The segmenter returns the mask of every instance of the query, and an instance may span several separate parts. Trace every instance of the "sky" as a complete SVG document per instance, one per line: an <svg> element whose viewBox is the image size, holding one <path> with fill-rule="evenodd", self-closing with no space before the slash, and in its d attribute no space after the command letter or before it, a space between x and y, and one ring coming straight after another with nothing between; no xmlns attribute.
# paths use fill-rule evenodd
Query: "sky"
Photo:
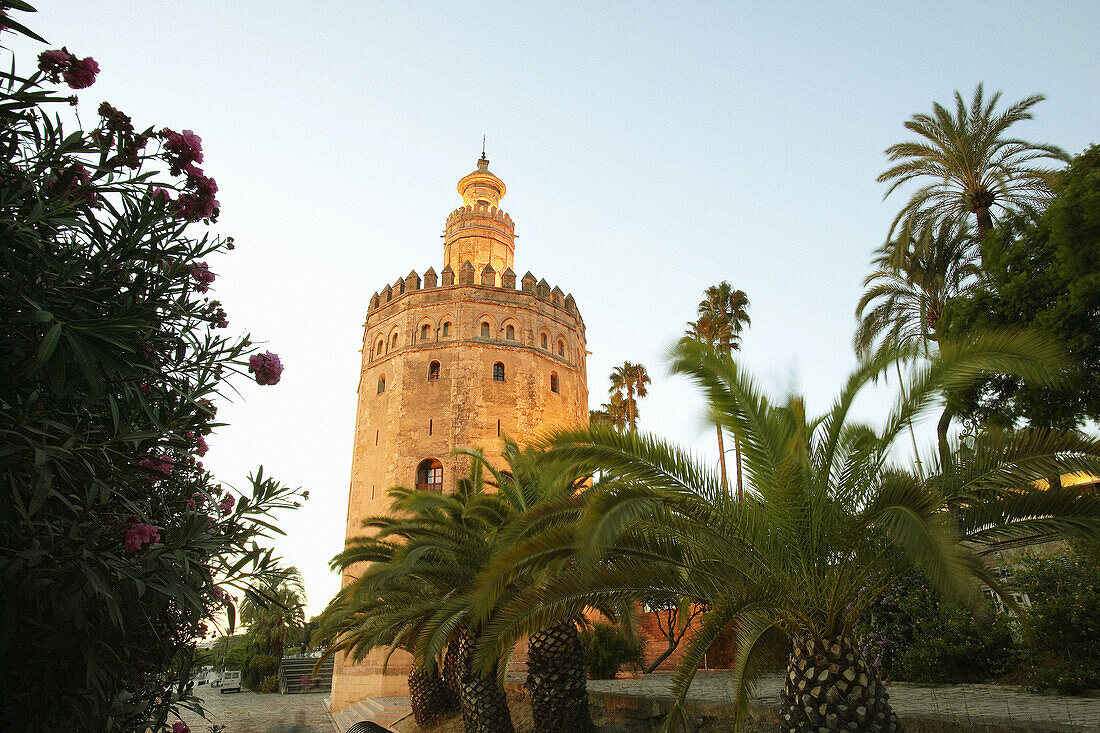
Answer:
<svg viewBox="0 0 1100 733"><path fill-rule="evenodd" d="M684 379L667 376L664 354L693 317L704 288L725 279L748 294L752 324L744 334L741 359L772 393L803 392L812 411L825 410L853 367L854 311L873 255L906 195L884 199L885 147L908 138L902 123L961 92L968 101L977 83L1003 93L1002 106L1039 92L1047 97L1012 134L1078 153L1097 140L1100 57L1094 50L1100 2L788 2L662 3L626 2L267 2L39 0L40 12L24 20L50 43L9 42L20 70L29 71L41 49L61 47L99 61L97 84L80 93L79 115L90 128L104 99L131 116L136 125L191 129L203 138L205 172L218 181L222 215L212 231L235 238L237 249L210 262L231 326L280 355L286 367L281 384L266 388L240 379L220 405L219 417L229 423L210 438L206 465L224 482L243 488L255 467L312 494L302 509L280 516L279 552L305 574L309 615L319 612L340 584L326 564L343 546L363 323L370 295L412 270L441 269L444 219L461 204L455 184L475 167L484 134L491 168L509 187L501 205L517 224L516 268L573 294L586 324L591 407L606 400L610 369L626 360L645 364L654 382L640 406L640 428L693 448L703 460L718 460L701 401ZM892 396L886 384L859 405L860 417L873 421Z"/></svg>

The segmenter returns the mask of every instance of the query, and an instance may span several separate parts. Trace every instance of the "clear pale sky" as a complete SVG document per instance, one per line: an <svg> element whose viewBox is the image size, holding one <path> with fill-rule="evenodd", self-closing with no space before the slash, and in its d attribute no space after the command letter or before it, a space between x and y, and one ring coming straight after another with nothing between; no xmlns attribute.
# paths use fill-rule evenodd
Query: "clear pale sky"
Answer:
<svg viewBox="0 0 1100 733"><path fill-rule="evenodd" d="M679 336L706 287L725 278L750 296L752 325L744 337L742 358L771 389L805 391L812 409L824 410L852 367L853 312L872 258L904 196L883 200L884 148L907 137L902 122L961 91L967 100L979 81L1009 104L1036 92L1048 97L1012 134L1077 153L1098 139L1100 2L699 3L197 2L39 1L40 12L25 22L51 42L100 62L99 81L81 94L80 114L89 128L103 99L131 115L136 125L193 129L203 140L206 173L217 179L223 214L214 231L236 237L237 250L210 263L233 330L246 329L282 357L287 370L276 388L241 381L218 415L231 423L212 436L206 463L221 480L240 486L255 466L312 494L302 510L282 516L279 551L305 574L311 614L319 612L339 585L326 563L343 546L363 320L370 295L412 270L441 269L443 221L461 202L454 186L476 163L484 133L492 169L509 187L502 206L517 223L516 267L573 293L587 327L591 405L606 401L607 374L625 360L644 363L655 381L640 407L640 427L693 447L709 461L718 453L689 384L666 376L662 353ZM41 44L13 43L21 70L30 71ZM872 421L889 395L883 392L861 408Z"/></svg>

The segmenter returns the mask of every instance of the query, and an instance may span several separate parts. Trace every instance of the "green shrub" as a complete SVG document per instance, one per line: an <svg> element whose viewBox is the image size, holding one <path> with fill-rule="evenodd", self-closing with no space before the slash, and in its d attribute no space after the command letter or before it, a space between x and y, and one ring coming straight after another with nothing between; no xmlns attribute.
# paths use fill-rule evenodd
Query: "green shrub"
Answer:
<svg viewBox="0 0 1100 733"><path fill-rule="evenodd" d="M1068 694L1076 694L1088 689L1100 688L1100 612L1100 568L1086 557L1060 557L1056 558L1029 558L1016 571L1018 589L1027 593L1032 604L1028 614L1034 634L1034 647L1025 651L1025 665L1029 674L1029 685L1035 689L1053 688Z"/></svg>
<svg viewBox="0 0 1100 733"><path fill-rule="evenodd" d="M991 681L1003 676L1017 664L1019 659L1008 618L993 613L992 607L977 615L973 609L944 602L936 591L918 573L910 573L887 590L863 616L859 632L862 649L869 663L889 677L905 681L958 683Z"/></svg>
<svg viewBox="0 0 1100 733"><path fill-rule="evenodd" d="M277 674L279 667L279 660L272 656L264 654L257 654L252 657L244 671L243 678L243 684L248 688L254 691L262 692L262 686L266 678Z"/></svg>
<svg viewBox="0 0 1100 733"><path fill-rule="evenodd" d="M624 664L640 665L643 661L643 643L616 625L596 621L591 630L581 631L581 641L585 649L586 666L591 679L613 679Z"/></svg>
<svg viewBox="0 0 1100 733"><path fill-rule="evenodd" d="M277 675L270 675L262 679L257 692L261 693L274 693L278 692L279 688Z"/></svg>

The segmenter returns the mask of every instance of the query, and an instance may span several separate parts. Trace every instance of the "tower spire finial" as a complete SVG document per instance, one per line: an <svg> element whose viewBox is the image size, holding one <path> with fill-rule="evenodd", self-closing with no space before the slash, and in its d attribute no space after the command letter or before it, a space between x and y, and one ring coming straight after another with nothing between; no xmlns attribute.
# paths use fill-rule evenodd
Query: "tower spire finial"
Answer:
<svg viewBox="0 0 1100 733"><path fill-rule="evenodd" d="M486 160L486 152L485 147L486 137L483 133L483 147L481 155L481 160Z"/></svg>

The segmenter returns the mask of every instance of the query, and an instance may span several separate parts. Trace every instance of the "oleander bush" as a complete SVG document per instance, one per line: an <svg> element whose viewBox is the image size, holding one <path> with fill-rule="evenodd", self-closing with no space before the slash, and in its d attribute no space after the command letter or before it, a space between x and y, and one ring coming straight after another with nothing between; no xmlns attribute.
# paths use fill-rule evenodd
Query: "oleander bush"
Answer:
<svg viewBox="0 0 1100 733"><path fill-rule="evenodd" d="M214 179L203 173L201 139L190 130L135 126L130 117L103 101L91 129L84 129L71 111L69 90L88 90L101 70L93 58L45 47L29 74L15 58L0 73L0 401L0 580L3 584L0 636L0 683L5 693L5 730L164 731L181 706L196 706L190 692L198 640L216 618L235 619L235 592L251 594L254 579L278 576L281 569L262 541L277 532L271 513L295 506L304 495L256 472L246 494L224 487L201 463L217 419L215 403L232 373L250 369L261 384L277 383L282 367L274 353L254 354L248 335L227 336L228 316L209 291L216 277L206 260L233 248L232 240L208 232L219 212ZM21 23L32 8L19 0L6 0L0 32L43 40Z"/></svg>

